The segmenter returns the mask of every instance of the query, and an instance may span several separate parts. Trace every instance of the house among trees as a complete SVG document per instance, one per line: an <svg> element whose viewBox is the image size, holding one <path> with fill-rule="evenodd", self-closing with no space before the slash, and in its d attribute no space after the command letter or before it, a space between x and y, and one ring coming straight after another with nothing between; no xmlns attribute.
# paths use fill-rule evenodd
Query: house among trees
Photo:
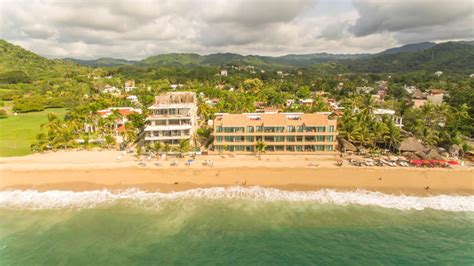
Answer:
<svg viewBox="0 0 474 266"><path fill-rule="evenodd" d="M121 93L120 89L116 88L118 87L113 86L106 84L108 85L105 85L103 89L101 91L102 93L115 95L116 96L120 95Z"/></svg>
<svg viewBox="0 0 474 266"><path fill-rule="evenodd" d="M126 131L126 125L129 121L128 116L132 114L141 114L143 110L130 107L112 107L97 111L97 114L102 118L108 118L113 120L113 124L111 125L112 129L115 134L116 141L120 144L123 140L120 134Z"/></svg>
<svg viewBox="0 0 474 266"><path fill-rule="evenodd" d="M429 90L426 92L422 92L418 89L413 92L412 96L412 100L414 103L413 108L418 108L424 105L429 102L434 104L436 105L440 105L443 101L445 93L445 91L440 89L433 89Z"/></svg>
<svg viewBox="0 0 474 266"><path fill-rule="evenodd" d="M381 121L381 120L384 115L390 116L397 127L402 128L403 126L403 118L395 115L395 111L390 109L375 109L374 108L373 113L378 120Z"/></svg>
<svg viewBox="0 0 474 266"><path fill-rule="evenodd" d="M125 92L129 92L135 89L136 89L135 82L135 80L127 80L125 83L124 88Z"/></svg>

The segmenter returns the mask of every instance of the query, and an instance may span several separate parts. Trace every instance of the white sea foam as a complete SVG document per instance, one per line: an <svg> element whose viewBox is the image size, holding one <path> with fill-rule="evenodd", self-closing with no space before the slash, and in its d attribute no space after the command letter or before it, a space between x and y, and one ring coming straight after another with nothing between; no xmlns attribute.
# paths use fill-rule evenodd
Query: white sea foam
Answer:
<svg viewBox="0 0 474 266"><path fill-rule="evenodd" d="M69 208L91 208L108 204L112 204L120 200L129 200L146 203L195 198L212 199L244 199L270 201L311 202L322 204L348 205L352 204L370 206L375 206L403 210L418 210L429 209L462 212L474 212L474 196L453 196L443 195L423 197L400 195L391 195L375 192L360 190L349 192L339 192L334 190L326 189L315 191L293 192L270 188L256 187L227 187L201 188L178 192L165 193L155 192L145 192L138 189L130 189L117 193L106 190L100 190L79 192L65 191L50 191L40 192L33 190L13 190L0 192L0 207L13 208L42 209Z"/></svg>

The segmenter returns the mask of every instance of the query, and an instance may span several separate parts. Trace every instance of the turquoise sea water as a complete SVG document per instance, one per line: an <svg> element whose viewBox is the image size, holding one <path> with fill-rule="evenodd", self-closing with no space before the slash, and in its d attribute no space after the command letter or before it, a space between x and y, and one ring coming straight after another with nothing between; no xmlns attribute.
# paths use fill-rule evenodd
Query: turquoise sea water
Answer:
<svg viewBox="0 0 474 266"><path fill-rule="evenodd" d="M345 265L402 264L406 265L433 264L474 265L474 213L468 207L474 202L472 197L438 197L427 200L402 197L391 197L381 194L361 192L348 193L324 192L305 193L301 192L282 192L277 190L257 188L249 189L234 188L234 190L212 189L170 194L150 193L135 191L118 194L102 191L78 193L54 192L45 193L30 191L0 192L0 265L255 265ZM354 198L365 199L353 205ZM417 206L417 210L405 205L411 203Z"/></svg>

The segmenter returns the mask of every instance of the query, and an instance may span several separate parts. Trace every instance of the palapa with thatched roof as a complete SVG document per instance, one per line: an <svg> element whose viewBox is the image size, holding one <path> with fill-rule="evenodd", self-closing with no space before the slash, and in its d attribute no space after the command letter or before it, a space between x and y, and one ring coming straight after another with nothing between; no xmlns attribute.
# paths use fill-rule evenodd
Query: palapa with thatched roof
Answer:
<svg viewBox="0 0 474 266"><path fill-rule="evenodd" d="M357 151L357 147L355 145L348 141L342 138L338 138L341 151L345 152L348 151L356 152Z"/></svg>
<svg viewBox="0 0 474 266"><path fill-rule="evenodd" d="M426 151L426 147L421 144L415 137L409 137L407 138L397 145L394 146L394 148L400 152L424 152Z"/></svg>
<svg viewBox="0 0 474 266"><path fill-rule="evenodd" d="M436 148L431 148L430 150L426 152L426 154L429 159L438 160L442 160L443 158L438 152Z"/></svg>

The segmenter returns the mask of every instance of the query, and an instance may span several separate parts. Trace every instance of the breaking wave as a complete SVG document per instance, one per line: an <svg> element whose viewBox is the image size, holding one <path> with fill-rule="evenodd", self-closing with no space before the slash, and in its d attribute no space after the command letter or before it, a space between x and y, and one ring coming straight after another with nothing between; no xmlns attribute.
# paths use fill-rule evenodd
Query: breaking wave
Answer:
<svg viewBox="0 0 474 266"><path fill-rule="evenodd" d="M192 189L186 191L165 193L157 192L147 192L133 188L117 193L107 190L99 190L79 192L65 191L49 191L41 192L34 190L13 190L0 192L0 207L9 208L44 209L71 208L92 208L114 203L121 200L130 200L140 203L158 203L164 201L199 198L206 199L243 199L269 201L312 202L322 204L377 206L387 208L402 210L420 210L429 209L460 212L474 212L474 196L454 196L442 195L423 197L400 195L392 195L362 190L347 192L342 192L329 189L324 189L316 191L307 191L295 192L255 186L256 187L221 187Z"/></svg>

